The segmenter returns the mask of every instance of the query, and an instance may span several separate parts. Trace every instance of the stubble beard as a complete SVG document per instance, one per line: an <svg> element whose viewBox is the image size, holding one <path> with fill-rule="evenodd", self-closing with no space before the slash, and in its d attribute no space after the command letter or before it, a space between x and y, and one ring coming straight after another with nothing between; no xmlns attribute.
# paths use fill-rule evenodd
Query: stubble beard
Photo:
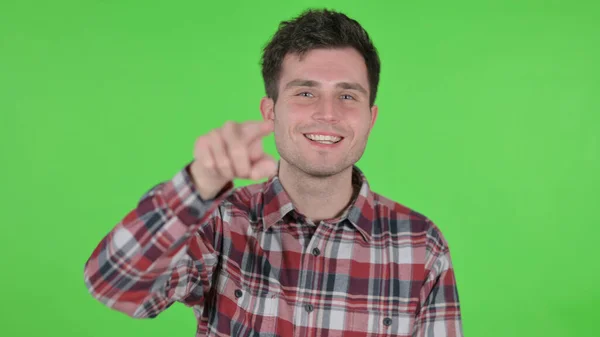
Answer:
<svg viewBox="0 0 600 337"><path fill-rule="evenodd" d="M325 155L323 158L323 162L314 164L304 158L300 152L291 151L293 144L291 139L286 143L283 139L279 139L277 131L278 130L277 126L278 122L277 118L277 114L274 114L275 132L275 144L278 152L281 158L287 165L291 169L297 173L310 177L323 179L331 177L341 173L354 166L354 165L363 155L366 147L366 143L359 149L354 149L359 152L354 153L350 152L337 163L333 163L329 165L326 163L327 159ZM349 141L345 139L344 141Z"/></svg>

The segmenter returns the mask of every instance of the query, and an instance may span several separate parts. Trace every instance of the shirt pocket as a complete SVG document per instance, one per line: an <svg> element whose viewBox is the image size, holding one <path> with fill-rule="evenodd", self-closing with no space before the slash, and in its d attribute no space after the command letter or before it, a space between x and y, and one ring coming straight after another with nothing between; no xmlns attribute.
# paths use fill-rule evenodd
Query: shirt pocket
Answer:
<svg viewBox="0 0 600 337"><path fill-rule="evenodd" d="M276 292L265 288L258 290L252 288L237 280L229 274L225 272L221 272L218 276L216 286L216 315L215 328L221 333L232 336L247 336L252 335L256 332L265 333L273 333L275 330L278 311L279 299Z"/></svg>
<svg viewBox="0 0 600 337"><path fill-rule="evenodd" d="M363 336L377 337L388 336L397 336L399 337L412 336L413 328L415 320L413 313L405 311L393 310L377 310L353 309L347 311L346 315L347 329Z"/></svg>

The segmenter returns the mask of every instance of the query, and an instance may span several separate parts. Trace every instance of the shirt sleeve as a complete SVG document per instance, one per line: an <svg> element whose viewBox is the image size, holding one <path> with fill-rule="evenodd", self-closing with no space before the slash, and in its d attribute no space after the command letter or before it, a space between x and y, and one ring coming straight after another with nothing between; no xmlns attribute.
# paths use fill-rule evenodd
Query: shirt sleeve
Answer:
<svg viewBox="0 0 600 337"><path fill-rule="evenodd" d="M420 309L416 318L415 327L412 337L463 337L463 331L458 291L453 267L449 249L446 241L435 225L433 225L428 238L428 242L426 263L427 277L420 293Z"/></svg>
<svg viewBox="0 0 600 337"><path fill-rule="evenodd" d="M84 271L85 284L91 295L106 306L136 318L154 318L177 300L189 306L202 305L206 294L211 286L212 273L218 261L220 236L223 223L219 203L233 190L233 182L228 183L212 200L202 200L193 183L189 171L190 163L177 173L171 180L158 184L145 193L139 201L136 208L132 210L100 241L85 264Z"/></svg>

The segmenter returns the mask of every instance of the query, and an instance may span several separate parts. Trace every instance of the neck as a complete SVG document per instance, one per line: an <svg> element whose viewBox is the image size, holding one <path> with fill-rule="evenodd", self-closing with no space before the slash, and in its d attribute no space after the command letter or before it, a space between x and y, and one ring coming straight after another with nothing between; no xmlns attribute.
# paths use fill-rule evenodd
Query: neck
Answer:
<svg viewBox="0 0 600 337"><path fill-rule="evenodd" d="M279 179L283 187L290 198L296 210L314 222L317 223L322 220L338 217L348 205L352 198L354 193L352 183L352 167L332 176L322 177L317 177L309 175L281 160L279 170Z"/></svg>

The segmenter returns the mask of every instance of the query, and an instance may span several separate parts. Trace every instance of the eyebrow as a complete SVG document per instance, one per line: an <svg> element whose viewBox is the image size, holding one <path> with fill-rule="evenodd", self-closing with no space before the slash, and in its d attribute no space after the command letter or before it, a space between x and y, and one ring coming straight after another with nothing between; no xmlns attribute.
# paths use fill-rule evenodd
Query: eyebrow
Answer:
<svg viewBox="0 0 600 337"><path fill-rule="evenodd" d="M302 79L296 79L291 81L286 84L285 89L288 89L292 87L320 87L320 85L317 81ZM359 91L366 95L368 94L366 89L358 83L352 82L340 82L336 84L336 87L344 89L353 90Z"/></svg>

